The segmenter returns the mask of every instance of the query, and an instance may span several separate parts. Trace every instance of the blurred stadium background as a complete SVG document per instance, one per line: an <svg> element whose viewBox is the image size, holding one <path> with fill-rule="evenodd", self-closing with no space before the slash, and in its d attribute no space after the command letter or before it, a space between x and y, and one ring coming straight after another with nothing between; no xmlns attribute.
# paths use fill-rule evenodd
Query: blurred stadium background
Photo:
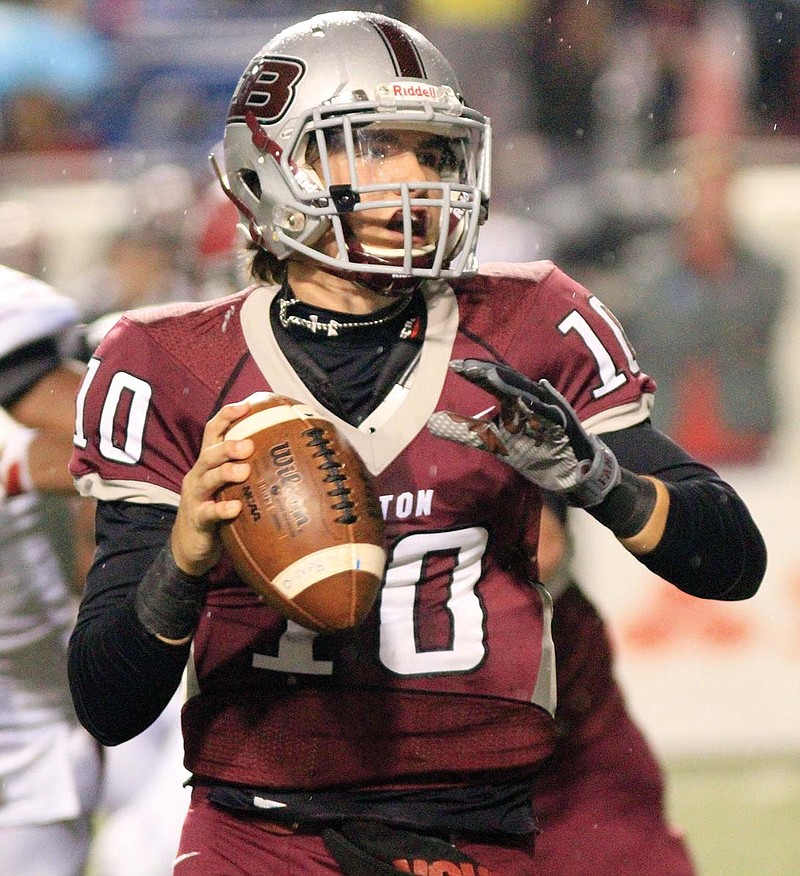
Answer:
<svg viewBox="0 0 800 876"><path fill-rule="evenodd" d="M767 538L771 564L760 595L745 605L700 604L681 597L633 561L592 521L574 520L578 574L611 622L621 676L632 707L669 770L671 812L690 839L702 876L796 876L800 871L800 518L800 220L800 4L792 0L670 0L546 0L331 3L248 0L45 0L0 3L0 261L36 274L75 295L88 320L104 312L170 297L213 297L240 281L230 213L218 195L206 156L217 147L229 97L245 61L281 26L318 11L353 8L392 13L417 25L453 59L469 100L494 118L496 146L493 216L481 245L484 260L553 258L588 285L621 317L646 369L663 385L662 422L726 475L745 495ZM692 272L672 234L704 201L703 182L720 177L711 215L730 220L718 239L706 216L704 254L714 251L728 232L761 268L750 282L705 281L713 269ZM661 296L675 295L677 310L660 312L650 296L659 258L677 267ZM736 378L735 392L699 380L717 365ZM675 361L645 347L655 333L654 312L664 330L663 346ZM671 385L673 364L696 380Z"/></svg>

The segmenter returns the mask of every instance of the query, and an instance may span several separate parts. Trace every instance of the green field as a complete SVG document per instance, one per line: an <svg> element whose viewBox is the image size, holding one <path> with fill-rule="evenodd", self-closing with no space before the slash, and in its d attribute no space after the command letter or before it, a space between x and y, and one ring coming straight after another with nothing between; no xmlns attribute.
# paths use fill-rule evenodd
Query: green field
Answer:
<svg viewBox="0 0 800 876"><path fill-rule="evenodd" d="M674 821L685 831L701 876L798 876L800 872L800 754L792 756L739 760L722 759L684 760L667 763L670 809Z"/></svg>

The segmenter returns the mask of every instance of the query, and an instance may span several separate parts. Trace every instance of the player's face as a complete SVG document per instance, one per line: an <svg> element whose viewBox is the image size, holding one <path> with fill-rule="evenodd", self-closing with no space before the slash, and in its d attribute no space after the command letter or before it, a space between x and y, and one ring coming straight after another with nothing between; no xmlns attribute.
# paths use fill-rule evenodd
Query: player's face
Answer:
<svg viewBox="0 0 800 876"><path fill-rule="evenodd" d="M424 184L463 180L466 165L464 142L457 138L430 132L374 124L356 129L353 137L356 180L360 186L385 185L387 189L360 194L361 204L399 199L402 182L411 184L409 197L441 199L441 190L428 190ZM350 213L348 219L351 228L363 245L400 251L404 244L404 226L402 210L395 205ZM434 205L412 206L412 248L417 249L432 245L438 238L441 209ZM328 149L330 176L333 184L349 184L352 180L348 155L340 134L329 136ZM315 168L320 174L319 157Z"/></svg>

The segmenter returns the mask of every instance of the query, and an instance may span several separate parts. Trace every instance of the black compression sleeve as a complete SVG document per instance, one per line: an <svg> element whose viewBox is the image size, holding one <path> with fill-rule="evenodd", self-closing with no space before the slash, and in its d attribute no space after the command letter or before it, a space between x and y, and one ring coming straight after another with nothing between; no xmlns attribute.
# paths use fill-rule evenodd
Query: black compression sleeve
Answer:
<svg viewBox="0 0 800 876"><path fill-rule="evenodd" d="M750 599L758 589L766 568L766 551L763 540L743 503L730 486L720 481L691 480L675 484L666 483L670 494L670 508L664 535L654 551L639 558L651 571L670 581L683 591L698 597L726 600Z"/></svg>
<svg viewBox="0 0 800 876"><path fill-rule="evenodd" d="M670 494L670 508L663 537L655 550L637 558L647 567L685 592L703 598L737 600L749 598L757 591L766 569L766 548L762 537L745 504L733 488L708 467L694 460L677 445L647 422L638 426L602 435L603 439L624 467L636 473L653 475L665 483Z"/></svg>
<svg viewBox="0 0 800 876"><path fill-rule="evenodd" d="M192 576L185 573L176 566L169 545L165 545L152 564L136 589L135 600L136 613L143 626L151 633L174 642L193 634L202 608L208 583L208 575Z"/></svg>
<svg viewBox="0 0 800 876"><path fill-rule="evenodd" d="M189 652L189 645L176 646L163 643L144 628L135 611L135 589L167 542L175 516L175 509L164 506L149 506L123 502L99 502L96 522L98 550L89 574L76 625L69 643L68 666L70 688L78 717L89 732L105 745L114 745L128 740L148 727L164 709L179 685Z"/></svg>
<svg viewBox="0 0 800 876"><path fill-rule="evenodd" d="M621 466L621 480L599 504L585 508L587 512L612 531L617 538L628 538L639 533L649 520L656 505L656 488L653 482L637 475Z"/></svg>

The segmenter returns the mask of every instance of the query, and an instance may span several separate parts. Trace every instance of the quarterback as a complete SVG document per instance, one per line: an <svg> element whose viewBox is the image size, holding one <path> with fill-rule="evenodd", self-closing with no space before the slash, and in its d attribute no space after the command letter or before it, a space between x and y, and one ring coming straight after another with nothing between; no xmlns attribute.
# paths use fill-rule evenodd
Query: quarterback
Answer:
<svg viewBox="0 0 800 876"><path fill-rule="evenodd" d="M537 871L532 796L538 768L554 747L556 703L550 596L539 580L536 557L543 489L562 495L612 530L626 550L680 589L701 598L746 599L757 591L766 566L764 543L742 500L716 473L692 460L648 422L655 389L614 317L597 298L549 262L477 267L474 250L490 204L490 121L465 102L449 64L423 36L400 22L371 13L338 13L311 18L277 35L248 63L229 105L219 177L252 243L254 285L218 301L165 307L122 317L97 348L78 396L75 445L70 467L81 493L98 499L97 551L70 645L70 685L80 720L102 743L113 745L142 732L171 700L188 660L188 697L182 715L186 764L194 789L174 867L176 876L418 873L529 876ZM248 395L267 390L302 401L336 423L371 471L385 516L388 563L379 599L363 625L343 633L322 636L288 621L242 584L220 545L219 528L242 511L240 502L219 500L220 487L247 479L252 440L223 440L227 428L249 412Z"/></svg>

